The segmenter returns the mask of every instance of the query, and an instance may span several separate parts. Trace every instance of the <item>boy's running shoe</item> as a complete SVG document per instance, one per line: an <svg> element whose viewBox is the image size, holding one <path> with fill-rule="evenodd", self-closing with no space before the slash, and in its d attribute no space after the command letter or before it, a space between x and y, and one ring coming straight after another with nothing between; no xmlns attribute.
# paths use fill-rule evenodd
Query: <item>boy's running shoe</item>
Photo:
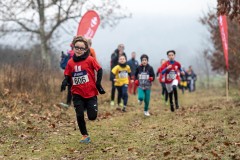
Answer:
<svg viewBox="0 0 240 160"><path fill-rule="evenodd" d="M110 104L112 106L114 106L114 101L111 101Z"/></svg>
<svg viewBox="0 0 240 160"><path fill-rule="evenodd" d="M150 113L148 111L144 111L144 115L146 116L150 116Z"/></svg>
<svg viewBox="0 0 240 160"><path fill-rule="evenodd" d="M118 105L122 107L123 107L123 103L122 102Z"/></svg>
<svg viewBox="0 0 240 160"><path fill-rule="evenodd" d="M176 105L176 109L179 109L179 105L177 103Z"/></svg>
<svg viewBox="0 0 240 160"><path fill-rule="evenodd" d="M122 110L124 112L126 112L126 107L123 107Z"/></svg>
<svg viewBox="0 0 240 160"><path fill-rule="evenodd" d="M70 105L66 104L61 102L62 103L59 103L60 106L64 108L69 108Z"/></svg>
<svg viewBox="0 0 240 160"><path fill-rule="evenodd" d="M87 135L83 135L83 136L80 141L80 143L84 143L87 144L91 142L90 137Z"/></svg>
<svg viewBox="0 0 240 160"><path fill-rule="evenodd" d="M141 105L142 103L142 101L140 100L138 100L138 104Z"/></svg>

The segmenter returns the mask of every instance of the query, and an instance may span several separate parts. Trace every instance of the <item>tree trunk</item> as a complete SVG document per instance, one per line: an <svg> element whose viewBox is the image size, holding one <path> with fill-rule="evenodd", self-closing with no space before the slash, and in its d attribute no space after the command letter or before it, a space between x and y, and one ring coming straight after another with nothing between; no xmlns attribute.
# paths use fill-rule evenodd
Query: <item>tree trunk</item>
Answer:
<svg viewBox="0 0 240 160"><path fill-rule="evenodd" d="M44 35L40 35L41 37L40 36L41 42L41 52L42 64L44 69L50 69L51 67L51 58L50 60L51 56L49 55L49 51L47 46L46 37L45 39Z"/></svg>
<svg viewBox="0 0 240 160"><path fill-rule="evenodd" d="M44 0L38 0L39 15L40 26L39 27L39 35L41 43L41 53L43 69L45 70L46 69L50 69L51 65L50 64L50 57L48 52L47 41L48 40L46 36L45 27L45 19Z"/></svg>

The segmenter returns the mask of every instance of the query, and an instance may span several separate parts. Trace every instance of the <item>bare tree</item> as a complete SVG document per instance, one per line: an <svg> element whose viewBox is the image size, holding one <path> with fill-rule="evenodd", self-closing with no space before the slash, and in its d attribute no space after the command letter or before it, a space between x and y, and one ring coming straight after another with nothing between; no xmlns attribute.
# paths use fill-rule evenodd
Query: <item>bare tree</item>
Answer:
<svg viewBox="0 0 240 160"><path fill-rule="evenodd" d="M205 26L206 26L210 34L211 43L213 44L213 48L210 53L209 51L207 56L210 61L211 65L213 71L215 71L219 73L222 73L226 71L225 59L224 56L222 44L218 21L216 13L213 11L209 11L206 15L201 18L200 17L200 22ZM228 21L228 34L229 52L228 56L229 58L229 78L237 84L238 81L240 86L240 82L239 79L240 77L240 63L239 65L240 57L240 39L239 41L240 33L240 27L236 21Z"/></svg>
<svg viewBox="0 0 240 160"><path fill-rule="evenodd" d="M42 61L44 66L50 67L50 55L49 48L53 35L57 33L56 30L62 25L68 21L72 19L79 21L79 17L81 19L83 10L95 9L99 13L101 20L101 24L104 28L107 24L111 27L117 25L120 20L125 18L130 17L129 12L124 12L123 8L119 4L116 0L102 0L99 2L87 0L11 0L13 1L5 0L0 0L0 30L1 36L8 35L14 33L30 33L33 38L35 36L41 45L41 55Z"/></svg>
<svg viewBox="0 0 240 160"><path fill-rule="evenodd" d="M217 7L218 15L223 14L224 14L228 15L230 19L237 19L239 22L240 24L240 0L218 0L218 5Z"/></svg>
<svg viewBox="0 0 240 160"><path fill-rule="evenodd" d="M196 57L196 65L195 63L197 70L198 74L198 78L199 82L202 87L206 87L208 90L210 87L210 77L212 73L211 72L210 64L209 55L211 52L211 50L209 46L207 45L209 44L205 44L203 45L204 47L199 50L198 53L199 53Z"/></svg>

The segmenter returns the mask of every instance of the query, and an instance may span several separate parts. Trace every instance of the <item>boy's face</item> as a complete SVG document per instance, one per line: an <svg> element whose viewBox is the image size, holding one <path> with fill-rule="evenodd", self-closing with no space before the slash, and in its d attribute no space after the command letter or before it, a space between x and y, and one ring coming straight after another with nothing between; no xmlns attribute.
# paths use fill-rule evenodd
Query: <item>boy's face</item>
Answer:
<svg viewBox="0 0 240 160"><path fill-rule="evenodd" d="M86 47L84 43L79 41L75 43L74 47L74 51L76 55L76 56L80 56L84 54L86 51Z"/></svg>
<svg viewBox="0 0 240 160"><path fill-rule="evenodd" d="M145 66L149 63L148 62L147 58L142 58L141 64L144 66Z"/></svg>
<svg viewBox="0 0 240 160"><path fill-rule="evenodd" d="M169 52L168 55L168 57L170 61L173 60L174 60L175 56L176 55L172 52Z"/></svg>
<svg viewBox="0 0 240 160"><path fill-rule="evenodd" d="M125 56L120 56L119 59L118 63L119 62L121 64L127 63L126 62L126 60Z"/></svg>

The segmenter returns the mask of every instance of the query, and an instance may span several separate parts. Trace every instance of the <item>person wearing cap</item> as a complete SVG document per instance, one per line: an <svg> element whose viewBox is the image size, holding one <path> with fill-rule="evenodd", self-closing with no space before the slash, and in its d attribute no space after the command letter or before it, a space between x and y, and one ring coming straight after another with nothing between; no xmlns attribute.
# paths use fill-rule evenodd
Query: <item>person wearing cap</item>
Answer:
<svg viewBox="0 0 240 160"><path fill-rule="evenodd" d="M165 74L165 84L169 95L170 103L170 109L173 113L174 112L173 95L174 95L175 102L175 106L177 110L179 108L178 99L177 87L180 80L180 77L179 72L183 75L185 74L181 67L181 64L175 60L175 58L176 52L173 50L169 50L168 52L167 50L167 55L169 59L169 60L165 62L162 66L163 70L162 69L162 74Z"/></svg>
<svg viewBox="0 0 240 160"><path fill-rule="evenodd" d="M144 100L144 115L146 116L150 116L149 109L150 98L152 82L153 82L155 78L155 74L152 66L149 65L148 62L149 59L147 55L146 54L142 54L140 58L141 62L141 65L137 67L135 74L135 83L138 87L138 101L140 105L141 105Z"/></svg>

